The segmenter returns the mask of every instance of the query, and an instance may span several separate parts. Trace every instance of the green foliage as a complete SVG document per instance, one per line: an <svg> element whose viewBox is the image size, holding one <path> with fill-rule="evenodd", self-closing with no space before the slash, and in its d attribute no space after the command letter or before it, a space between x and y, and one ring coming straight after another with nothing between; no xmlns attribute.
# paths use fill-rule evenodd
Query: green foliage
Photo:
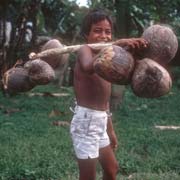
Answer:
<svg viewBox="0 0 180 180"><path fill-rule="evenodd" d="M115 0L111 1L105 0L91 0L91 6L89 7L99 7L108 9L112 12L115 17L115 21L116 33L117 36L140 36L144 28L145 28L151 24L149 23L159 23L172 25L174 29L175 27L178 31L179 23L177 20L180 14L180 4L179 0L174 1L166 0L155 1L153 0L148 1L138 0Z"/></svg>
<svg viewBox="0 0 180 180"><path fill-rule="evenodd" d="M103 8L111 12L113 17L114 17L115 23L116 36L139 36L142 32L145 27L149 26L151 22L158 23L165 23L171 25L179 34L179 26L180 4L179 0L171 2L170 0L164 0L156 1L152 0L148 1L138 0L111 0L113 1L105 0L89 0L89 8ZM58 1L54 0L44 0L40 1L39 12L42 12L37 15L37 21L38 29L39 33L45 33L44 29L48 30L46 33L50 35L58 35L63 38L70 37L72 40L75 34L78 32L81 24L82 19L88 8L82 7L78 7L76 0L72 1L68 1L62 0ZM17 0L9 3L9 7L11 10L7 12L12 13L12 11L18 13L21 11L21 7L26 3L31 2L27 0L21 1ZM33 2L39 3L39 1L35 1Z"/></svg>
<svg viewBox="0 0 180 180"><path fill-rule="evenodd" d="M79 35L81 23L84 16L89 9L96 8L101 8L109 11L113 18L114 22L115 38L136 37L140 37L142 33L146 27L153 23L163 23L171 25L179 37L180 22L179 20L180 10L180 4L179 0L176 0L172 2L169 0L164 0L156 1L152 0L148 1L136 0L135 1L129 0L89 0L89 8L83 7L79 7L76 2L76 0L72 1L60 0L59 1L53 0L35 0L31 1L27 0L20 1L20 0L15 1L4 1L4 3L0 4L0 14L6 19L10 20L13 24L13 28L11 48L9 49L6 61L12 61L9 66L12 66L16 61L16 60L21 58L23 59L27 58L27 54L33 47L36 39L38 35L44 35L53 37L58 38L66 45L79 43L81 39ZM33 41L29 44L25 44L24 40L24 31L16 37L15 29L21 27L24 22L29 20L33 21L34 25L33 32ZM30 11L29 8L33 8Z"/></svg>
<svg viewBox="0 0 180 180"><path fill-rule="evenodd" d="M44 17L45 23L45 27L50 36L60 36L66 43L69 42L71 43L75 35L79 32L79 28L82 20L83 15L82 17L83 8L81 11L80 9L75 2L76 1L62 1L64 0L58 1L50 1L46 0L42 3L41 4L41 9Z"/></svg>

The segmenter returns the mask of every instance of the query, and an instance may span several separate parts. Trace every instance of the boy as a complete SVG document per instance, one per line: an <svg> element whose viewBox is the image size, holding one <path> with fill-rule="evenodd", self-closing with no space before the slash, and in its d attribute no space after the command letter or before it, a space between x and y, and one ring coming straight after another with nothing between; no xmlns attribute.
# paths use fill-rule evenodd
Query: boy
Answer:
<svg viewBox="0 0 180 180"><path fill-rule="evenodd" d="M109 110L109 103L111 91L111 83L105 80L100 77L94 72L93 65L93 58L97 52L94 51L85 45L79 50L74 70L74 88L77 104L75 108L74 115L71 124L71 134L79 168L79 180L96 180L96 165L99 160L103 170L103 180L115 180L118 169L118 164L114 155L114 151L117 147L117 139L112 124L111 115L107 113ZM93 10L87 14L84 19L82 26L82 34L88 44L89 43L108 42L112 40L112 31L113 27L112 22L109 16L105 14L102 10ZM120 40L115 43L117 45L127 46L130 44L131 47L137 48L141 46L145 46L145 42L138 38L136 39L126 39Z"/></svg>

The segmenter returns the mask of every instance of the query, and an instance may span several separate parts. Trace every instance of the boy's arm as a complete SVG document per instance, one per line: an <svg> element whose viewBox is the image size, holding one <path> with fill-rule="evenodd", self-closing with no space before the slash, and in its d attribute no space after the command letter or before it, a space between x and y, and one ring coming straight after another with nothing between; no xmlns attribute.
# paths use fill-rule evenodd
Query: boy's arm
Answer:
<svg viewBox="0 0 180 180"><path fill-rule="evenodd" d="M86 45L84 45L84 46L80 48L80 51L79 49L77 56L78 54L78 58L79 64L82 70L83 71L90 74L94 73L93 62L94 62L93 55L91 48Z"/></svg>
<svg viewBox="0 0 180 180"><path fill-rule="evenodd" d="M120 39L114 42L113 45L116 45L122 47L128 51L135 56L139 55L139 53L140 53L148 47L148 42L143 38L129 38L125 39Z"/></svg>

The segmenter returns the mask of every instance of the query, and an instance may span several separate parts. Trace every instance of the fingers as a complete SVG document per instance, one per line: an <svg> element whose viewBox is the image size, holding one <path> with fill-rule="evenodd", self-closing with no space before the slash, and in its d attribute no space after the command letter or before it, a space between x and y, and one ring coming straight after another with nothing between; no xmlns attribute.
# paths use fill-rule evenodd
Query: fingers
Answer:
<svg viewBox="0 0 180 180"><path fill-rule="evenodd" d="M138 39L134 39L136 40L138 44L138 48L147 48L148 46L148 42L143 38L136 38Z"/></svg>
<svg viewBox="0 0 180 180"><path fill-rule="evenodd" d="M141 55L144 51L144 50L148 48L148 43L145 39L141 38L131 38L130 40L129 38L129 43L126 49L128 51L133 55L133 57L137 59L137 58L141 56Z"/></svg>
<svg viewBox="0 0 180 180"><path fill-rule="evenodd" d="M113 151L117 150L118 146L119 145L111 143L111 147L113 150Z"/></svg>
<svg viewBox="0 0 180 180"><path fill-rule="evenodd" d="M148 42L143 38L130 38L128 39L120 39L114 42L113 44L116 45L120 46L129 51L132 53L134 53L134 51L135 51L147 48L148 46Z"/></svg>
<svg viewBox="0 0 180 180"><path fill-rule="evenodd" d="M148 43L145 39L141 38L133 38L129 40L129 46L133 51L133 49L136 50L146 48L148 47Z"/></svg>
<svg viewBox="0 0 180 180"><path fill-rule="evenodd" d="M32 52L29 54L29 58L30 60L35 58L36 57L36 53Z"/></svg>
<svg viewBox="0 0 180 180"><path fill-rule="evenodd" d="M113 150L116 150L118 147L118 142L116 136L113 137L115 138L111 138L111 146Z"/></svg>

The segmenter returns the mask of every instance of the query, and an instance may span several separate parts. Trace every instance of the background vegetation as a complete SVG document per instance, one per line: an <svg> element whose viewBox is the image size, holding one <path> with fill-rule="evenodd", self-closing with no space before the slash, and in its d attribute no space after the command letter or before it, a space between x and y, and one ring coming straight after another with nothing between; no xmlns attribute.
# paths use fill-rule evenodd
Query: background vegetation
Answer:
<svg viewBox="0 0 180 180"><path fill-rule="evenodd" d="M0 0L0 20L5 21L10 21L12 24L13 30L11 34L11 42L9 47L7 48L0 47L4 51L6 51L5 55L0 59L1 70L2 74L5 70L14 65L17 59L22 59L25 61L28 59L27 54L33 50L38 50L37 45L37 40L39 36L43 36L56 37L63 43L67 45L80 43L81 39L79 35L80 27L84 15L89 9L96 8L102 8L108 11L112 15L114 22L114 38L129 37L139 37L145 28L154 23L158 23L171 25L178 37L180 33L180 0L174 0L173 2L169 0L149 0L151 1L135 0L88 0L89 7L79 7L76 2L76 0L72 1L64 0ZM32 22L33 26L32 28L33 36L30 42L25 42L26 22Z"/></svg>
<svg viewBox="0 0 180 180"><path fill-rule="evenodd" d="M0 91L0 179L5 180L78 180L78 171L70 138L69 131L69 125L72 115L69 108L73 101L74 96L72 87L65 87L61 89L53 84L45 86L38 86L28 93L24 93L14 96L6 97ZM56 37L67 45L80 43L81 39L79 35L80 24L85 13L91 8L101 7L111 13L114 21L115 29L115 33L114 38L127 37L139 37L147 26L154 23L170 24L179 38L180 32L180 0L168 1L170 0L151 0L147 1L139 0L88 0L89 8L85 7L79 7L75 0L70 2L67 0L2 0L0 3L0 20L8 20L12 22L13 28L11 38L10 47L0 47L4 55L0 57L0 66L1 74L15 63L19 58L26 61L28 53L33 50L38 50L37 43L38 37ZM178 64L178 54L173 61L169 68L172 74L173 80L173 87L170 93L166 96L155 99L142 99L135 96L129 86L125 92L122 105L114 113L114 125L119 141L119 147L116 154L120 167L120 171L118 174L118 179L149 180L176 180L180 179L180 142L179 140L180 130L160 130L155 128L155 125L171 125L178 126L180 114L180 96L179 92L180 84L180 73L179 66L175 67L171 65ZM28 21L33 22L33 38L29 43L25 42L25 26L21 25ZM56 97L52 93L64 93L69 94L66 96ZM100 167L98 167L98 179L101 179L101 174ZM16 28L23 27L18 35L16 33ZM36 95L40 92L43 96ZM32 96L32 92L37 94Z"/></svg>

